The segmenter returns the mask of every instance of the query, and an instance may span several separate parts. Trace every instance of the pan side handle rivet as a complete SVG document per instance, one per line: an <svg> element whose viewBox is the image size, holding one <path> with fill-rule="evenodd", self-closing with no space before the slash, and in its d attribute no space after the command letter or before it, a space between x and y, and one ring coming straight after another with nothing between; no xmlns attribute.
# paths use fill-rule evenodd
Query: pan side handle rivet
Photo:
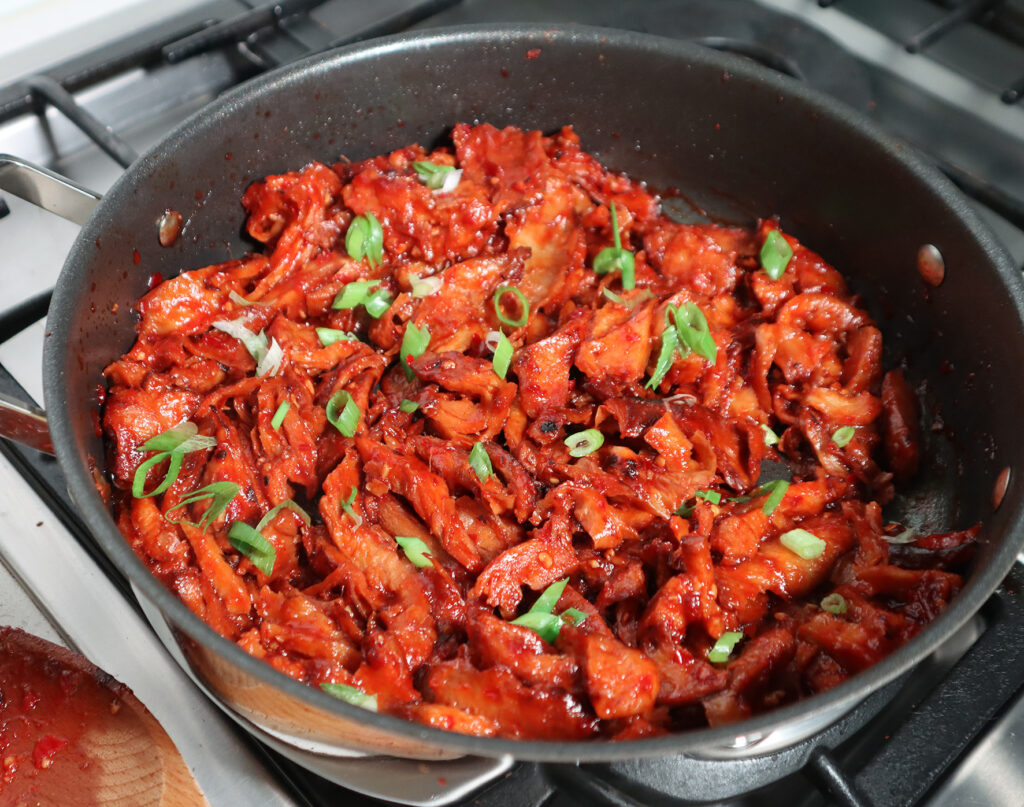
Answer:
<svg viewBox="0 0 1024 807"><path fill-rule="evenodd" d="M1002 469L997 478L993 490L992 499L993 509L999 508L1007 491L1011 475L1011 468L1008 466Z"/></svg>
<svg viewBox="0 0 1024 807"><path fill-rule="evenodd" d="M945 269L944 260L939 250L933 244L924 244L918 249L917 258L918 270L924 281L931 286L938 287L944 281Z"/></svg>

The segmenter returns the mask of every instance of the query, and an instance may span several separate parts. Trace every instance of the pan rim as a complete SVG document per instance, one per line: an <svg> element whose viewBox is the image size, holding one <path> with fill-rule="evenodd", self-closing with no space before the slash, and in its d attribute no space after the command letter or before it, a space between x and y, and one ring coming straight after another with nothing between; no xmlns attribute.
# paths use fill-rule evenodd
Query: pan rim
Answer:
<svg viewBox="0 0 1024 807"><path fill-rule="evenodd" d="M1019 497L1008 497L1003 506L1016 505L1006 525L1005 541L986 568L977 570L951 605L916 637L877 664L830 690L752 718L722 727L695 729L662 737L623 741L601 740L570 741L481 738L431 728L386 714L369 713L291 678L249 654L202 622L175 594L165 588L134 553L103 504L77 446L69 406L81 393L66 388L62 346L69 340L68 319L54 314L75 306L75 268L86 262L89 246L103 233L105 213L122 205L133 188L142 185L156 155L189 139L197 128L205 132L266 94L285 87L311 73L326 75L393 53L463 44L571 44L649 50L698 65L720 68L740 80L755 82L806 105L852 132L901 165L918 183L918 191L931 193L964 223L1009 290L1013 308L1024 329L1024 286L1003 247L954 186L906 145L845 105L788 77L774 74L737 57L673 39L620 30L577 25L482 24L406 33L352 45L287 65L236 87L189 118L125 172L106 195L72 247L54 293L44 350L44 388L56 452L73 497L93 535L106 553L174 628L210 649L248 675L322 711L446 751L493 757L510 754L518 759L554 762L607 762L683 753L709 746L728 746L737 737L764 734L791 721L838 716L921 661L979 610L1011 568L1019 548L1011 538L1024 534L1024 512Z"/></svg>

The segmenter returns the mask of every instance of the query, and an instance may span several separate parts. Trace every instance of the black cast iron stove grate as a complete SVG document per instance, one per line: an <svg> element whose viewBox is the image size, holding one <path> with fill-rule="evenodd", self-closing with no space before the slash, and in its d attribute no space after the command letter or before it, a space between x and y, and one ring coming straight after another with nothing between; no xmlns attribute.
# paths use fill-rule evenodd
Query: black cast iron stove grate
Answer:
<svg viewBox="0 0 1024 807"><path fill-rule="evenodd" d="M781 752L740 760L698 760L682 757L601 765L574 766L521 763L462 803L482 807L573 807L577 805L713 805L738 807L785 800L794 807L834 804L844 807L911 807L924 804L1001 714L1024 695L1024 566L1018 564L977 617L932 658L870 698L828 729ZM129 145L77 103L70 93L135 67L178 62L213 48L234 48L242 62L238 72L240 79L310 51L273 38L283 22L297 20L325 0L285 0L238 14L190 16L111 47L104 58L73 61L0 92L0 122L53 105L123 167L137 157ZM725 16L715 3L693 1L687 5L703 7L698 29L678 32L657 27L680 2L652 2L626 16L609 12L601 19L581 18L584 22L650 29L750 56L799 78L808 78L808 62L841 58L843 77L825 75L826 89L857 107L868 103L867 89L857 65L818 32L754 14L750 4L731 4ZM65 482L54 458L2 440L0 449L121 591L131 607L137 607L129 585L92 540L67 493ZM965 23L982 25L1020 43L1024 42L1024 15L1002 0L973 0L949 8L940 18L905 40L908 51L920 52ZM343 803L356 807L383 803L326 781L268 750L267 756L290 787L313 807ZM423 0L404 4L362 27L319 43L323 48L403 29L459 0ZM0 315L0 343L44 317L50 294L44 292ZM0 392L25 401L31 398L9 371L0 364ZM751 28L788 31L781 56L777 37L772 36L772 49L751 40ZM1004 103L1016 103L1024 89L1024 77L1002 92ZM984 201L991 203L992 189L960 182ZM1024 224L1024 211L1010 203L999 211ZM228 11L228 4L213 2L201 12ZM718 793L739 791L742 795L719 798ZM0 219L10 213L0 199ZM776 782L778 770L794 771ZM837 0L818 0L823 8Z"/></svg>

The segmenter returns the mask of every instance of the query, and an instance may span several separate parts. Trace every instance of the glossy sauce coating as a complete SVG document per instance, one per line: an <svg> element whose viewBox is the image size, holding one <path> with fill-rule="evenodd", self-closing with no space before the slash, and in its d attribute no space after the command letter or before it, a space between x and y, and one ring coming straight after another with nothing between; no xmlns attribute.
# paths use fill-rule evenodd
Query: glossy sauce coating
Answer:
<svg viewBox="0 0 1024 807"><path fill-rule="evenodd" d="M760 269L759 250L776 222L743 228L675 224L642 184L604 169L566 128L553 136L488 126L455 126L451 145L428 154L417 145L359 163L311 166L256 183L244 195L248 231L263 252L168 279L139 301L138 343L106 371L110 386L105 409L112 502L120 528L139 556L202 619L253 655L311 685L340 682L376 696L379 709L447 730L522 738L632 738L735 721L834 686L915 636L954 596L976 529L889 544L900 528L881 519L894 481L912 478L920 461L916 398L900 370L882 371L882 335L831 265L788 235L793 256L778 280ZM160 497L131 497L142 442L185 420L216 440L216 448L186 454L178 480ZM716 344L715 361L679 350L660 383L647 388L661 351L667 306L697 305ZM236 482L241 491L206 531L163 517L190 492L216 481ZM271 508L291 498L312 513L311 525L286 508L262 532L276 552L267 576L226 539L233 522L255 526ZM564 622L553 645L512 619L524 614L547 586L569 579L553 613L576 609L583 618ZM256 362L240 341L211 324L240 318L279 343L285 354L279 373L256 376ZM382 317L330 306L348 283L376 278L394 300ZM382 265L349 256L344 239L353 219L371 212L383 227ZM595 274L594 256L613 243L610 208L614 201L623 248L635 253L635 288L624 288L620 273ZM763 459L787 460L794 480L773 510L758 488ZM515 286L530 304L525 326L501 326L492 299L500 286ZM326 419L326 403L343 390L361 411L355 436L345 437ZM454 190L429 190L411 165L421 159L463 170ZM487 338L502 328L515 350L505 379L495 373ZM430 331L428 348L403 369L398 350L410 325ZM565 439L588 428L601 431L604 445L586 457L571 457ZM804 559L782 537L799 527L824 543L819 555ZM429 549L433 565L417 568L396 544L395 536L419 538ZM725 662L710 662L708 650L728 631L744 635ZM314 328L335 328L360 337L323 346ZM482 478L468 461L478 444L494 473ZM440 278L439 291L414 296L415 279ZM846 610L836 615L819 604L839 593ZM842 447L831 437L850 425L854 436ZM505 317L519 316L512 295L504 295ZM270 423L283 402L290 405L278 429ZM186 508L197 522L210 500ZM160 465L151 472L148 491L162 478ZM764 425L781 438L767 446Z"/></svg>

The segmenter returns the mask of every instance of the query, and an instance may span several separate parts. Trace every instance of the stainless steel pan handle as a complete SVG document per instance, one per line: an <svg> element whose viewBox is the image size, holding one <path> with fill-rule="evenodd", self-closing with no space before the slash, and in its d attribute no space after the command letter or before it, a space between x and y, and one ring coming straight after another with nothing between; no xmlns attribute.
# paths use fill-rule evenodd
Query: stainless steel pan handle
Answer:
<svg viewBox="0 0 1024 807"><path fill-rule="evenodd" d="M85 225L100 199L100 195L54 172L12 156L0 154L0 189L58 215L79 225ZM35 405L0 394L0 436L49 454L54 453L45 413Z"/></svg>

